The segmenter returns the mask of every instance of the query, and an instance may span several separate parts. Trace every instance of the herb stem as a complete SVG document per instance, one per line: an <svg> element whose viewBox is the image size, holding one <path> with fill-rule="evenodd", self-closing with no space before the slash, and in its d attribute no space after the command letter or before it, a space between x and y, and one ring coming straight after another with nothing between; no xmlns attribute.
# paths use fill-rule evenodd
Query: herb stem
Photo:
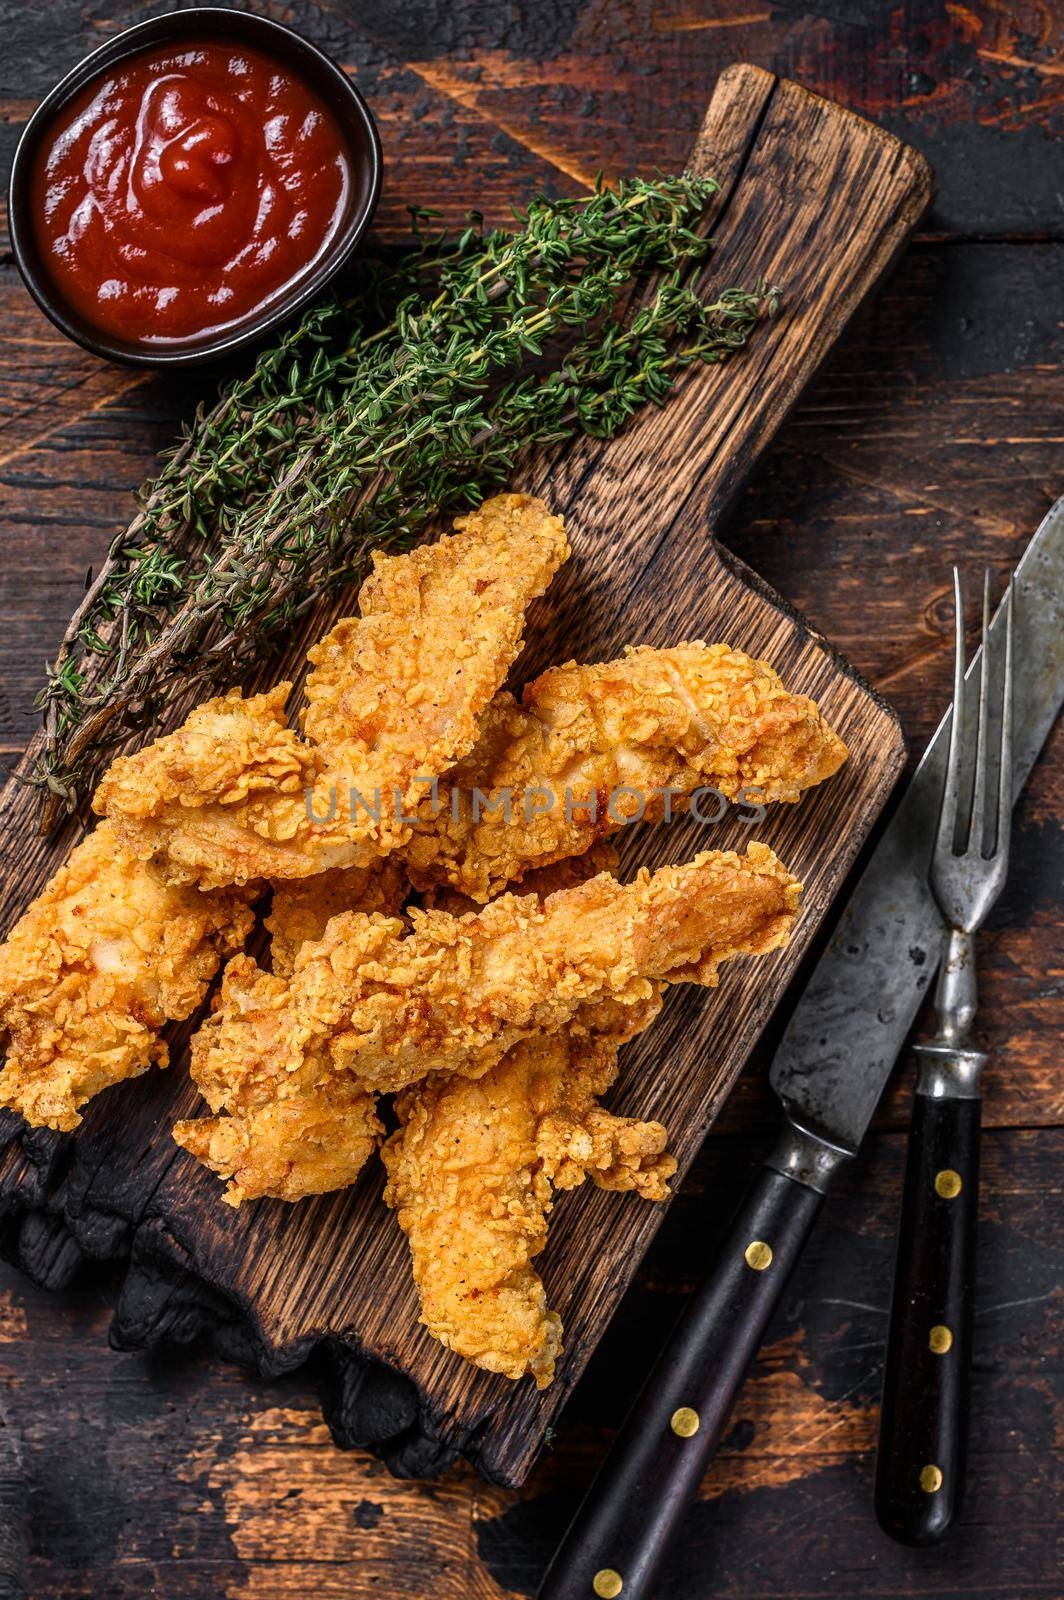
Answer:
<svg viewBox="0 0 1064 1600"><path fill-rule="evenodd" d="M714 183L688 176L628 182L583 202L535 200L514 234L468 231L456 242L421 242L412 262L370 272L372 309L356 321L349 301L318 305L208 411L198 413L191 430L139 497L138 512L76 609L43 692L47 743L35 780L49 790L53 818L60 803L75 807L89 790L105 752L136 726L150 725L170 692L189 683L231 681L256 662L321 593L359 576L368 547L411 543L433 513L472 502L511 474L523 450L582 431L610 435L643 403L664 401L676 371L696 360L719 360L744 344L761 313L774 307L772 291L727 290L707 306L682 281L709 246L696 227ZM622 293L650 273L661 273L656 292L625 319L617 316Z"/></svg>

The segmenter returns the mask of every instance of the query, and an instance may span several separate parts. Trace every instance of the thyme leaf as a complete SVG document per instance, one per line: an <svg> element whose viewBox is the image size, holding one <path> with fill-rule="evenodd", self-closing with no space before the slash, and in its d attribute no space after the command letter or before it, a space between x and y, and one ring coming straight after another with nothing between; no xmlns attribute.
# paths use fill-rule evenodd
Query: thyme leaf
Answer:
<svg viewBox="0 0 1064 1600"><path fill-rule="evenodd" d="M644 403L663 404L679 369L696 361L719 361L745 344L760 314L774 310L777 291L729 289L707 305L683 280L709 247L697 224L716 183L685 174L600 187L586 201L535 199L514 229L484 232L477 218L456 240L423 232L429 213L414 213L414 248L395 260L364 260L355 293L318 303L207 411L201 410L157 474L136 496L137 514L116 540L72 619L41 694L47 741L31 780L46 790L45 827L86 797L107 753L134 728L153 724L170 692L194 685L233 682L264 657L322 594L358 580L369 549L413 543L431 515L469 504L508 478L525 450L582 432L608 438ZM630 310L634 289L652 273L658 288Z"/></svg>

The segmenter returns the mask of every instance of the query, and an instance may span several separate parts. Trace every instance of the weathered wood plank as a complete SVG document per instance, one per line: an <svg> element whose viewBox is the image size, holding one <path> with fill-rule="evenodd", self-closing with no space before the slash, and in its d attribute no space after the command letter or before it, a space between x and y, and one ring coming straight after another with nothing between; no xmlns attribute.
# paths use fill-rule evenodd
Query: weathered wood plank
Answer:
<svg viewBox="0 0 1064 1600"><path fill-rule="evenodd" d="M455 221L473 207L499 222L536 186L577 193L601 168L612 174L674 167L683 160L698 128L707 88L731 60L749 59L874 118L926 152L944 178L929 229L965 235L1060 235L1063 220L1048 142L1061 132L1064 85L1060 67L1064 38L1058 11L1035 0L972 0L964 6L921 0L901 14L887 6L792 8L737 0L540 0L513 9L460 0L426 21L420 8L397 3L351 9L320 0L300 0L273 13L301 28L352 72L380 121L388 166L379 224L391 238L402 232L410 200L441 207ZM50 6L48 31L24 0L0 0L0 23L7 48L0 66L0 161L7 159L34 102L88 50L153 10L148 4L87 9L69 0Z"/></svg>
<svg viewBox="0 0 1064 1600"><path fill-rule="evenodd" d="M114 1291L91 1286L45 1296L10 1268L0 1268L0 1367L10 1378L5 1397L28 1463L34 1531L26 1591L37 1600L220 1600L284 1600L313 1593L327 1600L500 1600L531 1595L573 1501L601 1458L621 1409L743 1192L762 1153L756 1138L711 1140L699 1157L538 1470L519 1493L486 1486L466 1467L431 1485L397 1481L372 1456L328 1448L309 1371L268 1383L213 1360L206 1351L118 1355L102 1350ZM871 1512L872 1462L903 1137L874 1138L832 1196L743 1395L727 1441L692 1513L661 1600L712 1590L729 1597L837 1596L843 1582L873 1600L933 1592L941 1600L1056 1600L1052 1553L1054 1414L1051 1392L1061 1377L1056 1273L1043 1243L1055 1224L1047 1181L1059 1156L1059 1133L995 1133L986 1140L969 1498L956 1537L935 1552L904 1551L878 1534Z"/></svg>
<svg viewBox="0 0 1064 1600"><path fill-rule="evenodd" d="M589 1476L636 1373L694 1275L691 1242L707 1252L770 1137L767 1124L748 1146L713 1138L664 1224L541 1469L521 1496L486 1488L465 1470L458 1495L396 1483L372 1458L328 1451L308 1371L266 1385L201 1353L113 1356L102 1347L115 1293L97 1285L43 1296L11 1268L0 1268L0 1361L7 1403L23 1432L33 1489L34 1549L27 1589L37 1600L209 1600L352 1594L442 1600L532 1593L572 1498ZM440 64L479 91L471 109L407 77L386 122L388 215L401 226L401 198L481 205L495 221L537 181L566 182L495 127L470 161L467 127L489 111L566 159L597 167L615 147L618 171L682 160L718 66L740 55L784 68L883 121L933 155L941 190L928 227L984 236L1060 233L1048 135L1060 122L1059 15L1033 3L784 8L740 0L612 7L608 20L574 0L536 0L515 10L460 1L432 11L385 1L373 11L399 59ZM949 691L946 575L953 559L1010 566L1058 485L1064 397L1052 346L1064 317L1060 251L1031 245L918 247L839 351L762 464L728 531L728 544L793 600L898 705L913 753L927 736ZM664 1594L917 1595L997 1600L1056 1595L1050 1442L1060 1349L1040 1280L1060 1152L1045 1134L986 1140L984 1198L994 1211L982 1239L980 1313L972 1492L959 1536L937 1552L905 1552L879 1537L871 1518L871 1453L852 1447L856 1425L870 1438L889 1268L888 1234L904 1160L900 1140L878 1139L832 1202L831 1233L815 1239L772 1343L804 1331L776 1387L742 1409L719 1467L730 1491L703 1510ZM0 567L0 761L29 735L39 669L155 449L171 439L191 397L159 382L132 394L97 435L107 472L100 475L65 380L92 368L30 309L12 267L0 258L0 426L50 385L62 426L0 481L4 560ZM1047 1091L1059 1087L1059 1033L1048 1011L1062 953L1047 890L1060 855L1064 742L1055 738L1032 782L1004 925L995 936L988 1117L1001 1124L1052 1120ZM0 0L0 168L35 100L78 54L146 8ZM773 1430L803 1386L835 1403L862 1407L801 1460L801 1482L774 1483L807 1434ZM279 10L343 56L353 8L300 2ZM764 1056L744 1077L716 1129L735 1128L772 1110L757 1093ZM82 526L77 492L82 472L94 526ZM878 1279L865 1272L872 1239L880 1239ZM1024 933L1027 904L1037 904L1038 929ZM359 79L379 103L371 66ZM116 390L124 374L95 368Z"/></svg>

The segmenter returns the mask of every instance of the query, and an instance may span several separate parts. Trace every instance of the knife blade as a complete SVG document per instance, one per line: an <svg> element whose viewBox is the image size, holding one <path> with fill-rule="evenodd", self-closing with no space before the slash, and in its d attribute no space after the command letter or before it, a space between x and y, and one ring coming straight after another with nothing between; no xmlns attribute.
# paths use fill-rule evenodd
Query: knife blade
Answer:
<svg viewBox="0 0 1064 1600"><path fill-rule="evenodd" d="M784 1035L769 1075L785 1109L784 1132L732 1222L716 1265L692 1297L547 1571L537 1600L650 1599L672 1540L725 1431L731 1408L839 1164L855 1155L938 961L946 933L926 882L948 742L948 712L860 879ZM1064 496L1045 517L1015 573L1014 775L1019 791L1064 699Z"/></svg>
<svg viewBox="0 0 1064 1600"><path fill-rule="evenodd" d="M927 882L945 766L952 707L945 715L844 910L782 1037L770 1070L770 1080L791 1122L852 1155L857 1151L927 989L934 978L945 941L945 928ZM1013 771L1015 795L1019 794L1064 702L1064 495L1045 516L1015 572L1016 615ZM967 677L979 672L981 652L976 652ZM991 636L1003 624L1000 609L991 626ZM976 696L966 697L974 721Z"/></svg>

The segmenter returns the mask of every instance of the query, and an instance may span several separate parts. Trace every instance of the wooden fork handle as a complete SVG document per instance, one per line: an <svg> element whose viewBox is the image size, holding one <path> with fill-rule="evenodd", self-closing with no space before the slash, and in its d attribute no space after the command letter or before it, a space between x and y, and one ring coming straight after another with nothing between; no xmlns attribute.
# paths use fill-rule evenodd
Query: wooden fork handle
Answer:
<svg viewBox="0 0 1064 1600"><path fill-rule="evenodd" d="M877 1517L883 1530L904 1545L926 1545L945 1534L959 1510L964 1484L975 1270L981 1105L975 1069L963 1095L917 1091L914 1101L891 1309L877 1461L875 1501ZM951 1081L937 1073L938 1087Z"/></svg>

